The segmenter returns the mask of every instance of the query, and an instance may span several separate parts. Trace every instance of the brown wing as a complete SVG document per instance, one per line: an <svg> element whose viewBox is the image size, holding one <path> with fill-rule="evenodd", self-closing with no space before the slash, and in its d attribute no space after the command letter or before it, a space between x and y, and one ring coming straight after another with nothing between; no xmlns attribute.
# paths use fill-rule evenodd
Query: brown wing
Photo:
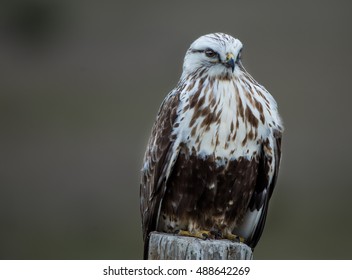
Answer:
<svg viewBox="0 0 352 280"><path fill-rule="evenodd" d="M269 201L273 192L274 187L275 187L278 175L281 157L281 145L282 133L276 129L273 134L273 141L267 140L263 145L262 154L259 162L258 171L258 175L257 179L256 188L254 192L249 205L250 211L258 210L262 208L261 216L260 217L258 223L250 240L248 240L248 244L252 249L256 246L262 234L266 219L268 208ZM274 169L271 181L269 176L270 168Z"/></svg>
<svg viewBox="0 0 352 280"><path fill-rule="evenodd" d="M145 155L140 187L140 208L142 219L142 225L144 244L144 256L146 259L150 232L156 229L160 205L165 192L165 182L168 176L167 171L171 169L172 162L170 162L172 155L174 139L172 137L172 132L174 123L177 116L177 110L179 103L179 94L177 91L173 91L166 97L161 106L154 124Z"/></svg>

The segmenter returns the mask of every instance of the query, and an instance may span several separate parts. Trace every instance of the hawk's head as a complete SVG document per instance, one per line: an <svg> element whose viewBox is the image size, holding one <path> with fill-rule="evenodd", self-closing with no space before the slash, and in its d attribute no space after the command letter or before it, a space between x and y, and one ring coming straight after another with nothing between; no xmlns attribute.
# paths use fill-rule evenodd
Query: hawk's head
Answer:
<svg viewBox="0 0 352 280"><path fill-rule="evenodd" d="M184 75L194 74L203 70L207 71L208 75L212 77L229 78L238 71L240 71L239 67L240 63L241 51L243 46L241 42L233 37L223 33L215 33L202 36L192 43L186 54L184 61L183 70Z"/></svg>

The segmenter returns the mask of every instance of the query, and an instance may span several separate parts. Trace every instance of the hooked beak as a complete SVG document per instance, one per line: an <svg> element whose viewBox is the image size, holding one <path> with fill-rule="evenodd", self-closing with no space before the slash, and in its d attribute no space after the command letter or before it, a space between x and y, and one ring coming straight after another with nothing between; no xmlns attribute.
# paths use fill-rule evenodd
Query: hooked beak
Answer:
<svg viewBox="0 0 352 280"><path fill-rule="evenodd" d="M234 56L232 53L227 53L226 55L226 59L224 63L224 64L227 68L231 68L233 73L235 67L235 63Z"/></svg>

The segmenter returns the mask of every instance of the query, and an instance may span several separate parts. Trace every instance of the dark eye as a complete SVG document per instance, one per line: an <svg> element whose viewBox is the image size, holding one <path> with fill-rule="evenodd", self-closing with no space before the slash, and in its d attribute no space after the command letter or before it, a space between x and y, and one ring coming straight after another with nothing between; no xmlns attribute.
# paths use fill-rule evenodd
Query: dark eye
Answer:
<svg viewBox="0 0 352 280"><path fill-rule="evenodd" d="M218 55L217 54L217 53L211 49L206 49L204 52L206 56L212 58Z"/></svg>

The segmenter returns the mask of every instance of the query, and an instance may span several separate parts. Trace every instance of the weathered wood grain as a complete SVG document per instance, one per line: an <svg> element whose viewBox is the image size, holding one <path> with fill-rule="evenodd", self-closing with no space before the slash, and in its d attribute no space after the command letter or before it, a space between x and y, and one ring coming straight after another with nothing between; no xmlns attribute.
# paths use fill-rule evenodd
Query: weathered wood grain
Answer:
<svg viewBox="0 0 352 280"><path fill-rule="evenodd" d="M189 259L194 260L248 260L253 259L253 254L250 247L243 243L230 241L231 240L214 240L210 239L204 240L198 238L181 236L177 235L155 232L151 232L149 243L148 258L150 260L185 260Z"/></svg>

